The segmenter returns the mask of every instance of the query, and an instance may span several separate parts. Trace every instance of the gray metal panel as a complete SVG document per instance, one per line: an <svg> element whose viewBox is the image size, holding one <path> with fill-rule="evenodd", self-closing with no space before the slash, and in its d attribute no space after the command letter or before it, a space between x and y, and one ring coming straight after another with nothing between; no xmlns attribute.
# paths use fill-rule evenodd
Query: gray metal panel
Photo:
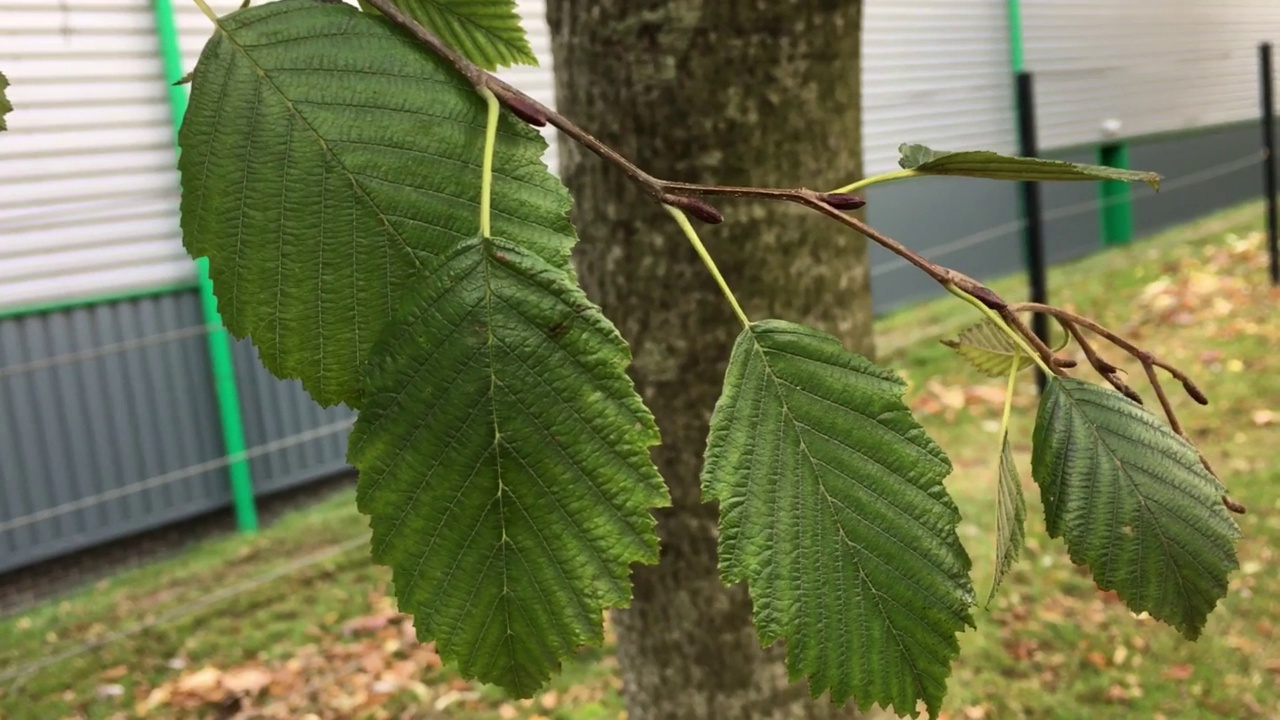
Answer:
<svg viewBox="0 0 1280 720"><path fill-rule="evenodd" d="M120 492L133 485L221 457L222 448L209 381L209 369L203 334L146 342L160 334L201 326L198 297L193 293L181 293L0 320L0 368L9 368L120 343L143 341L124 350L0 375L0 525L10 528L0 532L0 572L212 510L229 503L225 468L207 470L131 492ZM75 509L27 522L19 520L69 504L82 503Z"/></svg>
<svg viewBox="0 0 1280 720"><path fill-rule="evenodd" d="M1134 221L1137 234L1149 234L1241 202L1262 198L1261 133L1260 123L1246 123L1216 129L1207 133L1155 139L1130 145L1130 165L1135 168L1159 172L1166 177L1165 189L1156 193L1145 187L1136 190L1134 196ZM1228 165L1228 172L1215 171ZM1238 161L1233 169L1229 169L1232 161Z"/></svg>
<svg viewBox="0 0 1280 720"><path fill-rule="evenodd" d="M345 462L346 442L349 431L347 424L355 415L343 405L324 409L313 401L298 381L281 381L272 376L262 365L256 349L248 342L237 342L234 351L237 376L240 388L247 444L250 449L275 442L285 446L253 457L251 461L255 490L259 495L280 491L348 468Z"/></svg>
<svg viewBox="0 0 1280 720"><path fill-rule="evenodd" d="M1042 201L1045 216L1044 229L1046 260L1050 265L1078 259L1101 249L1100 184L1093 182L1041 183ZM1055 159L1081 163L1097 163L1095 153L1087 151L1045 154ZM1050 286L1050 298L1054 290Z"/></svg>
<svg viewBox="0 0 1280 720"><path fill-rule="evenodd" d="M1018 198L1016 184L984 180L949 178L925 178L867 189L868 219L877 228L933 260L979 278L1015 272L1022 268L1021 239L1018 223ZM876 312L883 313L923 299L937 296L941 292L935 283L918 270L873 244L870 248L873 299Z"/></svg>

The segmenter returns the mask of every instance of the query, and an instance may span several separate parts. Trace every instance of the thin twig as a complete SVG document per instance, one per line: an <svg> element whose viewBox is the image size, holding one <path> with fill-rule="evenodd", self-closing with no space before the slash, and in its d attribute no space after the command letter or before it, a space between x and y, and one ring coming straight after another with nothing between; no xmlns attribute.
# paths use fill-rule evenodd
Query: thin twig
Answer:
<svg viewBox="0 0 1280 720"><path fill-rule="evenodd" d="M1144 404L1141 396L1118 376L1118 368L1101 357L1091 343L1077 325L1062 319L1058 318L1061 325L1068 332L1081 348L1090 364L1099 375L1110 383L1117 391L1139 404ZM1176 417L1170 422L1171 426L1176 425ZM1166 411L1172 417L1171 410Z"/></svg>
<svg viewBox="0 0 1280 720"><path fill-rule="evenodd" d="M1180 382L1190 397L1201 405L1208 405L1208 399L1195 383L1181 370L1138 346L1126 338L1112 331L1093 320L1064 309L1038 303L1025 302L1012 305L1010 309L1015 312L1039 312L1085 328L1104 338L1136 359L1145 366L1150 365L1164 370Z"/></svg>
<svg viewBox="0 0 1280 720"><path fill-rule="evenodd" d="M671 181L654 177L572 121L523 92L482 69L451 48L438 37L399 9L389 0L367 0L368 4L405 30L458 71L480 94L491 93L509 110L528 123L539 126L549 124L624 173L660 203L691 211L705 220L718 222L723 216L707 202L692 208L678 199L711 196L760 199L788 202L807 207L852 229L906 261L949 290L957 288L992 310L1033 348L1045 367L1060 376L1071 363L1060 358L1017 317L1019 311L1042 312L1089 329L1138 358L1147 369L1173 427L1180 429L1152 368L1159 367L1174 376L1197 402L1207 405L1207 399L1185 374L1091 320L1054 307L1035 303L1009 304L990 288L963 274L935 263L835 206L847 204L852 199L840 192L828 193L802 188L773 188L713 185ZM1118 381L1111 372L1105 375L1114 385ZM1232 501L1224 496L1224 504L1233 509Z"/></svg>
<svg viewBox="0 0 1280 720"><path fill-rule="evenodd" d="M810 208L855 230L915 266L941 284L950 282L987 302L998 296L972 279L941 267L856 218L830 205L824 200L831 194L803 188L775 188L715 185L670 181L654 177L572 121L511 85L483 70L448 46L433 33L394 6L390 0L368 0L369 4L421 42L453 67L479 91L491 91L503 105L525 120L534 124L550 124L610 164L617 167L659 201L668 201L671 196L711 196L760 199L789 202Z"/></svg>
<svg viewBox="0 0 1280 720"><path fill-rule="evenodd" d="M1184 372L1139 347L1131 341L1090 319L1060 308L1031 302L1010 306L1011 311L1041 312L1055 318L1076 340L1096 371L1119 391L1136 402L1142 402L1135 391L1117 377L1118 368L1099 357L1092 345L1080 330L1083 326L1139 360L1172 430L1194 448L1204 469L1215 478L1219 477L1206 456L1195 445L1181 424L1156 370L1163 369L1180 381L1189 396L1199 404L1208 404L1207 397ZM1245 507L1224 493L1221 498L1223 505L1231 511L1240 514L1247 513Z"/></svg>

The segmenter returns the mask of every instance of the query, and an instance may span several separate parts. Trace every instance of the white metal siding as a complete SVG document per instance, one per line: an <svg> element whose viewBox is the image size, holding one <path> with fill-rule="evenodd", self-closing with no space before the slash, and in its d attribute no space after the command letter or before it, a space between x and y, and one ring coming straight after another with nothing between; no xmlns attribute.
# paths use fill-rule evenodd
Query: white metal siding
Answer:
<svg viewBox="0 0 1280 720"><path fill-rule="evenodd" d="M1006 0L864 0L863 57L863 141L865 170L868 175L897 168L897 147L904 142L916 142L947 150L986 149L1007 152L1015 148L1012 77L1009 68L1007 32ZM1031 6L1040 0L1026 0Z"/></svg>
<svg viewBox="0 0 1280 720"><path fill-rule="evenodd" d="M0 133L0 309L184 282L192 277L192 264L180 245L177 212L178 187L169 111L151 8L147 0L78 0L65 4L36 0L6 0L0 7L0 68L10 80L9 96L16 109L8 116L9 131Z"/></svg>
<svg viewBox="0 0 1280 720"><path fill-rule="evenodd" d="M1271 0L1124 0L1025 0L1023 6L1024 38L1027 68L1035 73L1039 132L1042 147L1051 148L1103 141L1103 121L1121 120L1120 135L1130 137L1227 123L1258 117L1256 44L1263 39L1280 40L1280 4Z"/></svg>

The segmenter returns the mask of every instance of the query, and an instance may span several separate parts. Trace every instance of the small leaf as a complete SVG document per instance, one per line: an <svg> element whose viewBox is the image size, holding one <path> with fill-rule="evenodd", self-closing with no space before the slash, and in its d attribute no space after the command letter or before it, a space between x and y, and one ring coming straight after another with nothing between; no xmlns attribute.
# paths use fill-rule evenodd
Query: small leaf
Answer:
<svg viewBox="0 0 1280 720"><path fill-rule="evenodd" d="M537 66L538 61L531 48L521 23L515 0L392 0L393 4L406 13L472 62L486 70L495 70L499 67L519 64ZM376 15L378 11L363 0L358 0L361 8Z"/></svg>
<svg viewBox="0 0 1280 720"><path fill-rule="evenodd" d="M1009 375L1010 363L1017 362L1019 371L1031 366L1033 362L1003 330L988 320L984 320L963 330L955 340L942 340L941 342L955 351L964 358L977 370L988 377L1001 377ZM1064 336L1063 341L1058 347L1054 348L1055 352L1061 351L1069 341L1069 337Z"/></svg>
<svg viewBox="0 0 1280 720"><path fill-rule="evenodd" d="M995 574L986 602L990 606L1005 576L1019 557L1025 541L1026 506L1019 473L1013 456L1006 429L1002 434L1002 447L999 465L999 475L997 505L997 537Z"/></svg>
<svg viewBox="0 0 1280 720"><path fill-rule="evenodd" d="M1016 361L1020 370L1032 365L1032 359L1020 350L1016 343L994 323L985 320L963 330L955 340L943 340L942 343L954 350L968 361L978 371L989 377L1003 377L1009 373L1010 364Z"/></svg>
<svg viewBox="0 0 1280 720"><path fill-rule="evenodd" d="M1006 156L990 151L963 151L959 152L939 151L917 144L902 144L900 148L900 166L923 174L959 176L1002 180L1055 181L1118 180L1128 182L1145 182L1157 190L1162 176L1156 173L1046 159Z"/></svg>
<svg viewBox="0 0 1280 720"><path fill-rule="evenodd" d="M622 338L565 272L519 246L503 240L473 238L459 243L413 284L397 317L380 339L367 372L368 393L352 435L348 460L360 470L357 506L372 519L374 558L391 567L400 608L413 614L420 638L436 642L438 654L466 676L501 685L518 696L529 698L580 645L602 643L602 610L629 604L631 563L656 563L658 544L651 508L668 504L666 489L648 453L659 440L656 426L625 372L631 357Z"/></svg>
<svg viewBox="0 0 1280 720"><path fill-rule="evenodd" d="M1034 434L1033 477L1041 489L1049 536L1064 538L1073 562L1089 566L1100 589L1114 590L1134 612L1145 612L1175 627L1190 639L1198 638L1213 607L1227 592L1227 576L1237 565L1235 543L1241 532L1221 501L1225 488L1202 465L1196 449L1148 411L1113 390L1070 378L1050 377L1043 395Z"/></svg>
<svg viewBox="0 0 1280 720"><path fill-rule="evenodd" d="M0 73L0 131L6 130L7 127L5 119L5 115L13 110L13 108L7 97L6 93L9 83L3 73Z"/></svg>
<svg viewBox="0 0 1280 720"><path fill-rule="evenodd" d="M706 499L720 501L720 568L726 582L747 582L761 642L766 645L785 637L790 676L807 676L814 695L828 689L838 704L852 697L864 708L875 702L911 715L922 698L936 716L958 646L956 634L973 623L969 608L975 598L968 574L970 561L955 531L960 514L941 483L952 467L944 454L915 421L901 399L906 386L897 375L845 350L835 337L803 326L774 320L754 324L739 336L727 369L723 393L713 413L702 482Z"/></svg>

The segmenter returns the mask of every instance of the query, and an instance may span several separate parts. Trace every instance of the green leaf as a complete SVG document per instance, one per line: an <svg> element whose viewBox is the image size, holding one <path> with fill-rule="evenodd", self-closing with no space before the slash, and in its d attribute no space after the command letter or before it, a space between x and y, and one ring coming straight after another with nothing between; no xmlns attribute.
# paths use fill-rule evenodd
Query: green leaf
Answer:
<svg viewBox="0 0 1280 720"><path fill-rule="evenodd" d="M526 34L521 25L515 0L391 0L395 5L475 64L489 70L494 70L501 66L520 64L537 66L538 62L529 44ZM377 13L377 10L363 0L358 0L360 5L366 12Z"/></svg>
<svg viewBox="0 0 1280 720"><path fill-rule="evenodd" d="M360 368L368 361L373 342L398 305L400 294L434 255L476 234L486 107L463 78L386 21L345 5L312 0L285 0L237 11L220 20L194 71L190 104L180 133L184 244L193 257L208 256L222 316L235 337L251 337L267 367L279 377L297 378L320 403L359 405ZM494 234L513 237L554 265L566 268L575 233L567 218L569 194L540 160L547 145L536 131L504 112L496 151L493 203Z"/></svg>
<svg viewBox="0 0 1280 720"><path fill-rule="evenodd" d="M12 106L6 95L6 90L9 84L8 79L0 72L0 131L6 130L7 127L5 119L5 115L13 110Z"/></svg>
<svg viewBox="0 0 1280 720"><path fill-rule="evenodd" d="M987 607L992 602L1006 574L1017 560L1025 543L1026 506L1020 477L1011 449L1006 428L1002 433L1002 443L999 467L999 477L997 497L997 539L995 572L986 602Z"/></svg>
<svg viewBox="0 0 1280 720"><path fill-rule="evenodd" d="M955 351L964 358L977 370L988 377L1000 377L1007 376L1010 370L1010 364L1016 361L1020 371L1035 364L1003 330L989 320L984 320L963 330L955 340L942 340L941 342ZM1054 351L1061 351L1069 341L1069 337L1064 336L1063 341Z"/></svg>
<svg viewBox="0 0 1280 720"><path fill-rule="evenodd" d="M1089 566L1100 589L1114 590L1134 612L1145 612L1179 629L1189 640L1199 637L1209 613L1227 591L1227 576L1237 565L1235 542L1241 532L1221 502L1224 486L1202 466L1196 450L1158 418L1113 390L1070 378L1050 378L1041 402L1034 436L1033 477L1040 486L1050 537L1064 537L1073 562Z"/></svg>
<svg viewBox="0 0 1280 720"><path fill-rule="evenodd" d="M922 174L960 176L1003 180L1066 181L1116 180L1128 182L1145 182L1157 190L1162 176L1156 173L1045 159L1007 156L990 151L966 151L960 152L938 151L919 144L902 144L900 148L900 166L905 169L914 170Z"/></svg>
<svg viewBox="0 0 1280 720"><path fill-rule="evenodd" d="M648 448L659 441L656 427L624 371L631 359L623 339L564 272L509 241L473 239L459 243L410 289L402 312L380 341L368 370L369 395L353 430L348 460L360 470L357 504L371 519L374 558L392 567L399 607L414 614L420 638L435 640L440 655L467 676L495 683L520 696L530 696L578 646L602 642L602 610L630 603L630 563L656 563L658 546L651 509L668 503L665 487L650 459Z"/></svg>
<svg viewBox="0 0 1280 720"><path fill-rule="evenodd" d="M807 675L814 695L828 689L840 704L852 696L864 708L875 702L910 715L922 697L936 716L957 647L956 634L973 621L969 609L975 598L968 574L970 562L955 531L960 515L941 482L952 469L947 458L914 420L901 398L906 385L893 373L845 350L834 336L775 319L753 324L737 340L726 375L724 391L714 410L702 482L706 499L720 501L720 567L726 582L748 582L757 626L763 644L786 638L788 667L792 677Z"/></svg>

